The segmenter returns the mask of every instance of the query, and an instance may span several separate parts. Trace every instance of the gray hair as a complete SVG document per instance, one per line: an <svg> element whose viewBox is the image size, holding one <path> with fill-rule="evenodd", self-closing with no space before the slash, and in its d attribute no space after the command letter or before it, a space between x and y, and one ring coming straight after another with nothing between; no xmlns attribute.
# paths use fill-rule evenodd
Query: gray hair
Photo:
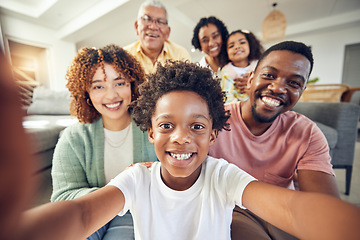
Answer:
<svg viewBox="0 0 360 240"><path fill-rule="evenodd" d="M167 13L166 6L165 8L164 4L157 0L145 0L140 6L138 13L138 19L143 16L144 8L148 6L151 6L164 9L166 15L166 19L168 18Z"/></svg>

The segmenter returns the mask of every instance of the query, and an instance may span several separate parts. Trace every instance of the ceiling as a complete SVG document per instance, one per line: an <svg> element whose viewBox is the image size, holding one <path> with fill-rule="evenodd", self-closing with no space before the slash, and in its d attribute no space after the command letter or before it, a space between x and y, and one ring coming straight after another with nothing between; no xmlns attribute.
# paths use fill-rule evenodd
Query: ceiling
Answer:
<svg viewBox="0 0 360 240"><path fill-rule="evenodd" d="M193 28L201 17L213 15L223 20L227 25L229 32L238 29L247 29L253 31L261 40L261 28L262 22L266 16L273 9L272 4L277 1L276 9L286 14L287 24L286 36L289 36L324 29L339 27L350 24L360 24L360 0L240 0L161 0L167 8L171 30L170 40L185 46L188 50L192 48L190 44ZM124 46L138 39L134 30L134 21L136 20L137 12L142 0L0 0L0 13L8 15L55 30L61 40L75 42L77 47L88 46L100 47L110 43L114 43Z"/></svg>

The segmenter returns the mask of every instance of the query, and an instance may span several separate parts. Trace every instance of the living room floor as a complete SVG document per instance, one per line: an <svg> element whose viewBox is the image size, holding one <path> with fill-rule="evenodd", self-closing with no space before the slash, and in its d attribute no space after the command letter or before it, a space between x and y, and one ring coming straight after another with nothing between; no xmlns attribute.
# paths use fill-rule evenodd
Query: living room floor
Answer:
<svg viewBox="0 0 360 240"><path fill-rule="evenodd" d="M345 196L345 169L335 169L335 171L339 192L342 199L349 202L354 204L360 207L360 131L359 136L355 148L355 154L353 170L351 183L350 194ZM48 169L40 175L36 176L39 183L40 183L36 193L30 207L32 207L49 202L52 190L51 179L51 169Z"/></svg>

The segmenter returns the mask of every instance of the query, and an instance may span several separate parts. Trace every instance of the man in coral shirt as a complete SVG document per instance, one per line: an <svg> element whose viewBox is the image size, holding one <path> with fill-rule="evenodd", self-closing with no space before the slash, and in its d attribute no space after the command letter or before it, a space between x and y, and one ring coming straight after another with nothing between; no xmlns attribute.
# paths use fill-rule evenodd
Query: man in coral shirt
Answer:
<svg viewBox="0 0 360 240"><path fill-rule="evenodd" d="M296 104L305 88L313 66L313 57L310 49L303 43L288 41L273 46L266 51L259 60L258 64L253 73L249 76L247 88L249 97L247 101L227 104L225 108L231 112L231 116L229 120L231 131L220 132L215 144L210 148L209 155L218 158L223 158L251 174L260 181L287 188L294 189L294 179L296 175L299 191L306 191L323 193L339 197L334 174L330 160L328 143L321 131L311 120L300 114L289 110ZM235 207L233 214L232 231L232 239L297 239L264 221L249 211Z"/></svg>
<svg viewBox="0 0 360 240"><path fill-rule="evenodd" d="M139 8L138 18L135 22L135 28L136 32L139 37L139 40L129 45L124 47L124 49L130 52L140 63L144 69L146 74L153 73L156 69L157 62L164 63L167 59L178 60L190 60L190 56L187 50L181 46L168 40L170 33L170 27L168 26L167 13L165 6L160 1L145 1Z"/></svg>

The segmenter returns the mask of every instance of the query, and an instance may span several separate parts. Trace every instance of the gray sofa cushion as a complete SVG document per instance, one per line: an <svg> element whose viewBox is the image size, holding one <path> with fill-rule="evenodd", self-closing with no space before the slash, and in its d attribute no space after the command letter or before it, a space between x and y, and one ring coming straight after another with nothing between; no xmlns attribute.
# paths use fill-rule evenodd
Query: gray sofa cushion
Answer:
<svg viewBox="0 0 360 240"><path fill-rule="evenodd" d="M48 150L54 148L58 140L59 134L62 129L61 127L55 127L53 128L44 128L32 129L28 129L25 131L29 134L30 140L32 144L32 149L33 153L37 153Z"/></svg>
<svg viewBox="0 0 360 240"><path fill-rule="evenodd" d="M66 90L60 91L56 91L52 90L42 87L36 87L33 93L32 104L28 107L27 112L28 115L70 115L70 92Z"/></svg>
<svg viewBox="0 0 360 240"><path fill-rule="evenodd" d="M58 140L60 132L68 126L78 121L75 117L68 115L30 115L24 117L23 122L23 126L28 134L33 144L33 153L37 153L48 150L54 148Z"/></svg>
<svg viewBox="0 0 360 240"><path fill-rule="evenodd" d="M327 140L328 144L330 148L331 149L332 149L336 146L337 142L338 136L337 130L331 127L330 127L318 122L315 122L317 126L318 126L325 136Z"/></svg>
<svg viewBox="0 0 360 240"><path fill-rule="evenodd" d="M28 135L32 145L32 154L37 158L35 158L37 162L35 172L38 173L52 166L52 156L60 134L63 129L72 124L78 121L76 118L69 115L29 115L25 116L22 123L25 130Z"/></svg>
<svg viewBox="0 0 360 240"><path fill-rule="evenodd" d="M337 130L337 141L335 147L331 149L332 163L334 167L339 166L352 166L354 161L354 156L355 144L357 136L357 131L356 131L359 120L359 106L351 103L343 102L336 103L324 102L299 102L294 106L293 110L306 116L315 122L320 122L329 127Z"/></svg>

